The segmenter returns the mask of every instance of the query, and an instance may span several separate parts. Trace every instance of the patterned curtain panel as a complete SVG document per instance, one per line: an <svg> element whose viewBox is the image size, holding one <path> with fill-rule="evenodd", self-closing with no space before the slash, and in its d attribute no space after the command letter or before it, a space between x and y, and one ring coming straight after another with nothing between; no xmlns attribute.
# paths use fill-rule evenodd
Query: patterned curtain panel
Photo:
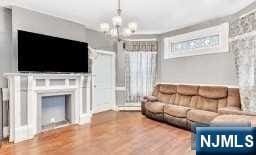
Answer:
<svg viewBox="0 0 256 155"><path fill-rule="evenodd" d="M252 13L248 15L234 21L230 24L230 34L231 38L230 45L230 51L234 53L235 55L237 72L239 83L241 97L242 105L242 109L245 111L256 112L256 34L256 24L255 26L256 20L255 16L256 17L255 13Z"/></svg>
<svg viewBox="0 0 256 155"><path fill-rule="evenodd" d="M146 95L150 95L152 92L156 77L156 67L157 53L155 48L155 52L151 50L153 49L148 47L149 51L136 51L132 50L132 52L130 51L126 51L126 100L126 104L133 103L138 104L142 98L142 97ZM138 47L132 46L136 48Z"/></svg>
<svg viewBox="0 0 256 155"><path fill-rule="evenodd" d="M1 142L3 138L3 101L2 94L2 90L0 87L0 148L1 146Z"/></svg>
<svg viewBox="0 0 256 155"><path fill-rule="evenodd" d="M124 43L124 48L126 51L130 51L130 52L132 51L137 52L139 51L154 52L158 51L158 42L156 41L127 41L125 42Z"/></svg>
<svg viewBox="0 0 256 155"><path fill-rule="evenodd" d="M236 65L238 76L242 105L242 109L245 111L249 111L256 112L256 37L250 37L246 39L241 39L236 40L231 43L231 50L235 52L234 53L236 57Z"/></svg>

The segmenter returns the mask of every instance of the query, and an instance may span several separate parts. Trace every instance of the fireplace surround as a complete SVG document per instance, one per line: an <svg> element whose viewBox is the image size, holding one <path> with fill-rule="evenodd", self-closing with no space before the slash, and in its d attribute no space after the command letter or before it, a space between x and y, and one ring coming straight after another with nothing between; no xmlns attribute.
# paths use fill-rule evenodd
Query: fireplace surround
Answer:
<svg viewBox="0 0 256 155"><path fill-rule="evenodd" d="M91 74L57 74L23 73L8 73L4 75L8 78L10 102L10 108L9 112L10 118L10 132L9 141L16 143L25 140L33 138L34 136L42 131L41 126L41 103L43 97L52 96L58 96L65 95L70 96L70 124L82 124L89 123L91 118Z"/></svg>

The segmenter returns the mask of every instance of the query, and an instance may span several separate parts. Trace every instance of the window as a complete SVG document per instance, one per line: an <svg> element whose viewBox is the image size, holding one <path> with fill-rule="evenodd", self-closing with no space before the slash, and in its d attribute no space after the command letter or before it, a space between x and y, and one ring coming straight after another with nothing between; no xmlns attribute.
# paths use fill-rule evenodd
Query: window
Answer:
<svg viewBox="0 0 256 155"><path fill-rule="evenodd" d="M189 56L205 54L224 52L228 52L228 36L229 24L225 23L214 27L188 33L164 39L165 49L164 53L164 57L165 59L172 58Z"/></svg>

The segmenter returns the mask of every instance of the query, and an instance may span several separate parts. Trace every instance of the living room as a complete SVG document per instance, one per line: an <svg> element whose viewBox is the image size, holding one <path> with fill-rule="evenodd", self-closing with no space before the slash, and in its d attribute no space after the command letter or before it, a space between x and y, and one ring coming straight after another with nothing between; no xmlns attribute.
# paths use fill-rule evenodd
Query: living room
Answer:
<svg viewBox="0 0 256 155"><path fill-rule="evenodd" d="M254 154L256 141L252 135L256 135L255 130L256 124L256 2L252 0L200 0L196 1L182 0L169 1L145 0L138 1L132 0L91 1L81 0L74 1L62 0L0 0L0 154L36 154L156 154L190 155L217 154ZM230 136L219 143L210 143L211 138L206 136L216 136L221 134Z"/></svg>

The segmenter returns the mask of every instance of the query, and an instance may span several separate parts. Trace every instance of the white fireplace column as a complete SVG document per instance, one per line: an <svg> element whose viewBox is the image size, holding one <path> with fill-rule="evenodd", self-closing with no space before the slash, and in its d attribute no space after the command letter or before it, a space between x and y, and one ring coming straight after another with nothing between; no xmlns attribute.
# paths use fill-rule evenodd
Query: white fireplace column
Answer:
<svg viewBox="0 0 256 155"><path fill-rule="evenodd" d="M21 73L8 73L4 75L8 78L10 101L10 135L9 142L19 142L25 140L30 139L40 132L40 129L38 129L38 121L40 112L38 110L38 106L42 106L39 102L43 96L71 95L71 124L82 124L89 123L91 119L91 91L91 74L39 74L27 73L29 74ZM26 101L27 108L26 119L27 117L26 123L22 122L22 115L24 115L24 110L22 113L22 106L21 102L23 102ZM26 99L22 98L25 97L20 93L25 90L23 90L24 84L26 88ZM22 81L22 79L26 79L26 82ZM86 111L82 110L86 108Z"/></svg>

